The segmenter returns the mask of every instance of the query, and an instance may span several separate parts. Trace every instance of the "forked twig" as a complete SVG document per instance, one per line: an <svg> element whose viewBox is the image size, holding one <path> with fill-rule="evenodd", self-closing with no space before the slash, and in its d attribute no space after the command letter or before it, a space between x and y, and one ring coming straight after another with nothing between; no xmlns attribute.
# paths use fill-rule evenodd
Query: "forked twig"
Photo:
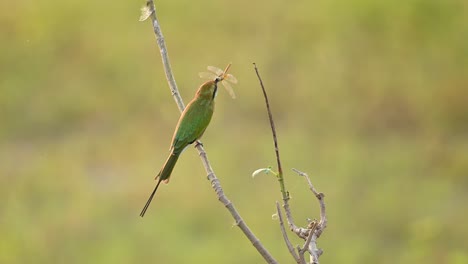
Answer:
<svg viewBox="0 0 468 264"><path fill-rule="evenodd" d="M327 226L326 209L324 199L325 195L323 193L319 193L314 187L308 175L303 172L293 168L293 172L294 171L305 178L306 178L309 188L313 193L317 199L320 205L320 221L315 223L309 235L310 239L309 244L305 244L305 246L308 246L308 250L311 255L312 263L317 264L319 263L318 258L322 255L323 251L317 247L317 243L316 241L321 235L324 230Z"/></svg>

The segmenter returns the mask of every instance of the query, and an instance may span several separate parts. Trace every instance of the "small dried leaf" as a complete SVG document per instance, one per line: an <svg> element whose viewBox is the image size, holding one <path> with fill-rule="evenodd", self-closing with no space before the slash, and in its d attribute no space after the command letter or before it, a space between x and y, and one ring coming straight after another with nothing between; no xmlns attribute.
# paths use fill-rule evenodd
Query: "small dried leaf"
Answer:
<svg viewBox="0 0 468 264"><path fill-rule="evenodd" d="M152 12L153 12L149 6L143 6L141 9L141 14L139 20L141 22L146 20L151 16Z"/></svg>

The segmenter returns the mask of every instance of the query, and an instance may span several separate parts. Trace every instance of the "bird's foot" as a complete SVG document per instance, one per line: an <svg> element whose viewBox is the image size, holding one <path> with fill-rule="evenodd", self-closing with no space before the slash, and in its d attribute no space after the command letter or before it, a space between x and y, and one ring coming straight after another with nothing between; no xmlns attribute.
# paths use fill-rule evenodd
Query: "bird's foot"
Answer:
<svg viewBox="0 0 468 264"><path fill-rule="evenodd" d="M194 147L197 148L198 146L202 146L203 148L203 143L199 140L198 139L195 143Z"/></svg>

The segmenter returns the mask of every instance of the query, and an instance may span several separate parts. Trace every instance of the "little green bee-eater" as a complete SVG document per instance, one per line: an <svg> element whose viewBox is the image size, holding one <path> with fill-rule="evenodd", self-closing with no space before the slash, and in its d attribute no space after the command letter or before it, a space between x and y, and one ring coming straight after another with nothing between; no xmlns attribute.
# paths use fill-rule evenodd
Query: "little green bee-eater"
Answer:
<svg viewBox="0 0 468 264"><path fill-rule="evenodd" d="M141 217L143 217L151 202L161 182L168 182L172 171L182 151L189 145L193 143L201 137L209 124L213 114L214 108L214 100L217 93L217 83L222 80L222 77L217 77L216 79L206 82L200 86L195 95L195 96L186 107L182 113L176 126L170 149L170 154L163 167L156 177L158 181L154 189L140 214Z"/></svg>

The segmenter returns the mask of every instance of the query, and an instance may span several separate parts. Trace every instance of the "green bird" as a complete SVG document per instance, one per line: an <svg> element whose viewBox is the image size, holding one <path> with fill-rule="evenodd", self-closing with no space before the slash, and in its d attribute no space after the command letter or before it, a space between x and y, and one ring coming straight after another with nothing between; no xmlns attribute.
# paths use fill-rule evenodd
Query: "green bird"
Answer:
<svg viewBox="0 0 468 264"><path fill-rule="evenodd" d="M214 111L214 100L217 93L217 83L223 80L222 76L218 76L213 80L208 81L202 84L197 91L194 97L183 111L176 126L170 149L170 154L163 167L156 177L158 181L154 189L140 214L141 217L143 217L151 202L161 182L168 183L171 174L180 155L187 146L193 143L202 136L210 122Z"/></svg>

